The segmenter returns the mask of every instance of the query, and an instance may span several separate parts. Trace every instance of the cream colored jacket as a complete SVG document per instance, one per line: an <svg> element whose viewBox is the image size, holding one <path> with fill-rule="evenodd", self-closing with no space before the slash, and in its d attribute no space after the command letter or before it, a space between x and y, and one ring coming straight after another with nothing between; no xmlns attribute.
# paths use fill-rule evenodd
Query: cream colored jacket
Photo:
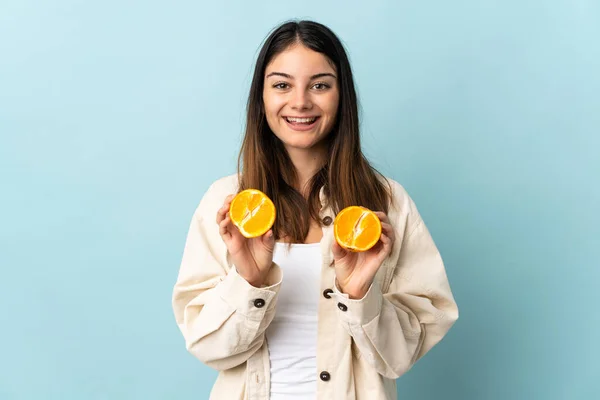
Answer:
<svg viewBox="0 0 600 400"><path fill-rule="evenodd" d="M317 390L319 400L362 400L397 399L395 379L409 370L414 363L440 341L458 318L458 310L450 289L442 259L412 200L400 184L390 179L393 190L393 202L388 215L396 231L396 240L391 254L378 271L373 284L363 299L351 300L336 287L331 246L333 238L331 220L335 217L329 207L322 207L321 216L328 225L323 227L322 252L321 293L318 309ZM175 317L189 351L205 364L220 371L209 399L220 400L265 400L269 399L270 371L268 348L264 333L276 313L278 292L281 285L290 284L278 265L274 264L265 285L260 288L253 287L238 275L228 256L227 249L219 234L216 215L226 196L238 192L237 176L233 175L214 182L204 195L193 215L172 300Z"/></svg>

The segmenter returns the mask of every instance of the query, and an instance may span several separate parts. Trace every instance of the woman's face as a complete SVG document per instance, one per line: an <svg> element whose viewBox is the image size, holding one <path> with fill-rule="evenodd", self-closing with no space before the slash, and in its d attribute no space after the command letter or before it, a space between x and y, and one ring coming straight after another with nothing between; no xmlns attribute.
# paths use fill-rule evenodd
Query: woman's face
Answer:
<svg viewBox="0 0 600 400"><path fill-rule="evenodd" d="M312 149L321 143L330 132L335 122L339 99L339 92L336 71L324 55L309 49L303 45L297 44L274 57L265 70L263 97L266 118L269 126L274 134L281 140L288 151L295 149Z"/></svg>

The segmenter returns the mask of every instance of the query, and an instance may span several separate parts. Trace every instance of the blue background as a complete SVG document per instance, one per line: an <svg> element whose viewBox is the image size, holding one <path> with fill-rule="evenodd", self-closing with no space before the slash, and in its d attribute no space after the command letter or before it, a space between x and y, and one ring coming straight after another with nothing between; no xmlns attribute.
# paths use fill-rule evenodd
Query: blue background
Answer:
<svg viewBox="0 0 600 400"><path fill-rule="evenodd" d="M191 214L210 182L234 171L244 118L244 108L255 56L269 29L288 18L309 17L327 24L342 38L350 53L362 106L365 151L378 169L402 183L414 198L443 255L462 317L445 339L398 382L400 398L470 400L587 399L600 397L600 314L598 310L600 271L600 138L600 3L592 0L466 1L366 1L243 2L147 1L2 0L0 12L0 399L206 399L216 374L187 353L172 314L170 301Z"/></svg>

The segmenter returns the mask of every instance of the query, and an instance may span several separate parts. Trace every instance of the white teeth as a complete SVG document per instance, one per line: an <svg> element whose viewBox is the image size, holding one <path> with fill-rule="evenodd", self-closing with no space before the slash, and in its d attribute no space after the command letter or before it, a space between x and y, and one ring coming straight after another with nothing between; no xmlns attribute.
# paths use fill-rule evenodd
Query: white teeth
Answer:
<svg viewBox="0 0 600 400"><path fill-rule="evenodd" d="M288 122L295 123L311 123L315 121L316 119L316 117L310 118L300 118L286 117L286 119Z"/></svg>

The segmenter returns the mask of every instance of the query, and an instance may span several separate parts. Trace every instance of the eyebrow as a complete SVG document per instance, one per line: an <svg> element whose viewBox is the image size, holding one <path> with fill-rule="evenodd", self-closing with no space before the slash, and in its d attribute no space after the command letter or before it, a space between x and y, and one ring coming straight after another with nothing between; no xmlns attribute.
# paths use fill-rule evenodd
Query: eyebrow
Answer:
<svg viewBox="0 0 600 400"><path fill-rule="evenodd" d="M285 73L279 72L272 72L265 77L268 78L272 76L279 76L284 77L288 79L293 79L293 76L290 75ZM335 75L331 73L320 73L312 76L309 78L312 80L328 76L328 77L332 77L336 79Z"/></svg>

